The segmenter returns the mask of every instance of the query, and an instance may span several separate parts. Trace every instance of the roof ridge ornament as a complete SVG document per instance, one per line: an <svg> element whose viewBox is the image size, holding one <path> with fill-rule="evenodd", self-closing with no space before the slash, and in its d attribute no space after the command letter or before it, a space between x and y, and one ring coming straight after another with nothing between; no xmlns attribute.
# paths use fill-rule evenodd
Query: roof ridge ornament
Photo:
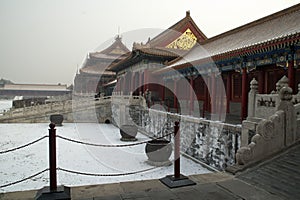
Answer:
<svg viewBox="0 0 300 200"><path fill-rule="evenodd" d="M143 44L142 42L140 43L134 42L133 45L133 50L141 49L146 48L151 48L150 43Z"/></svg>
<svg viewBox="0 0 300 200"><path fill-rule="evenodd" d="M119 33L115 36L115 40L119 40L122 41L122 37Z"/></svg>
<svg viewBox="0 0 300 200"><path fill-rule="evenodd" d="M190 10L187 10L186 13L186 17L190 17Z"/></svg>

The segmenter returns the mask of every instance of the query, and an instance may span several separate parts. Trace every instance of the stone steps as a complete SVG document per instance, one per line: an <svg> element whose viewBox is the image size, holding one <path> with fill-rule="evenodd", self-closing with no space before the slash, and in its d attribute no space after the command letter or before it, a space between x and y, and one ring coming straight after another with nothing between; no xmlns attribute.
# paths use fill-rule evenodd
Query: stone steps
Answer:
<svg viewBox="0 0 300 200"><path fill-rule="evenodd" d="M278 195L286 199L295 199L300 198L300 144L297 145L288 150L284 153L278 157L267 162L255 168L249 170L236 177L240 179L258 187L264 189L273 194Z"/></svg>

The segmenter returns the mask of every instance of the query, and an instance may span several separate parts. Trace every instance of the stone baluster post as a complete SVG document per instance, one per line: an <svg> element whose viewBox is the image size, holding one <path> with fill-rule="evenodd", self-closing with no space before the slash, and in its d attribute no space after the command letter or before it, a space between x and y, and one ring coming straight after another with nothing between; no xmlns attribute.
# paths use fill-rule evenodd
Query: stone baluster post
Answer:
<svg viewBox="0 0 300 200"><path fill-rule="evenodd" d="M288 87L289 79L285 76L283 76L276 84L276 92L279 93L281 89L281 88L286 87Z"/></svg>
<svg viewBox="0 0 300 200"><path fill-rule="evenodd" d="M296 126L297 128L296 119L296 115L294 106L292 102L292 94L293 92L291 88L287 86L286 86L282 88L281 89L279 95L281 101L279 105L277 110L283 110L285 113L285 136L285 140L284 142L285 146L289 146L293 144L296 140Z"/></svg>
<svg viewBox="0 0 300 200"><path fill-rule="evenodd" d="M248 118L251 117L255 117L255 109L256 95L258 92L258 83L256 79L254 77L253 79L250 83L250 90L248 96Z"/></svg>
<svg viewBox="0 0 300 200"><path fill-rule="evenodd" d="M256 96L258 92L258 83L254 77L253 79L250 83L250 90L248 96L248 116L246 121L245 119L242 123L241 143L241 147L244 147L248 145L249 135L249 130L253 130L253 123L249 122L250 118L255 117Z"/></svg>

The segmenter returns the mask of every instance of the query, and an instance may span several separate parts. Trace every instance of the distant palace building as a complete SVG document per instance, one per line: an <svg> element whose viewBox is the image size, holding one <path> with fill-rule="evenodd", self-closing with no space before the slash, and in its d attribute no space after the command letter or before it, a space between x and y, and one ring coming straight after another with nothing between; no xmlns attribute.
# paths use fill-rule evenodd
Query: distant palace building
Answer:
<svg viewBox="0 0 300 200"><path fill-rule="evenodd" d="M0 89L0 96L13 96L11 97L18 96L24 96L31 97L38 96L42 97L53 96L70 95L72 91L67 88L67 85L63 84L56 84L58 85L50 84L4 84Z"/></svg>
<svg viewBox="0 0 300 200"><path fill-rule="evenodd" d="M94 94L99 92L103 92L103 85L107 84L112 81L116 80L116 76L115 72L109 71L108 68L111 64L118 62L125 58L126 53L130 52L126 46L122 42L120 36L117 36L113 44L107 48L100 52L89 53L79 73L75 75L74 85L74 89L75 93L79 94L86 93L92 93Z"/></svg>

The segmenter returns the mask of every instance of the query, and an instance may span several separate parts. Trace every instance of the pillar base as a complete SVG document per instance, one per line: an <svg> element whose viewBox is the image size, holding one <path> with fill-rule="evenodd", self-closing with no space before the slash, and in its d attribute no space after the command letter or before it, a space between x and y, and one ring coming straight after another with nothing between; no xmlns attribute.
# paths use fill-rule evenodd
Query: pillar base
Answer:
<svg viewBox="0 0 300 200"><path fill-rule="evenodd" d="M70 189L69 187L61 186L59 186L56 191L50 191L50 187L45 187L39 190L36 195L35 199L38 200L58 200L56 199L63 200L71 200Z"/></svg>
<svg viewBox="0 0 300 200"><path fill-rule="evenodd" d="M195 182L191 180L187 177L181 174L180 173L180 177L179 178L175 178L174 175L169 175L161 179L159 179L161 182L170 188L175 188L188 186L195 185L197 184Z"/></svg>

